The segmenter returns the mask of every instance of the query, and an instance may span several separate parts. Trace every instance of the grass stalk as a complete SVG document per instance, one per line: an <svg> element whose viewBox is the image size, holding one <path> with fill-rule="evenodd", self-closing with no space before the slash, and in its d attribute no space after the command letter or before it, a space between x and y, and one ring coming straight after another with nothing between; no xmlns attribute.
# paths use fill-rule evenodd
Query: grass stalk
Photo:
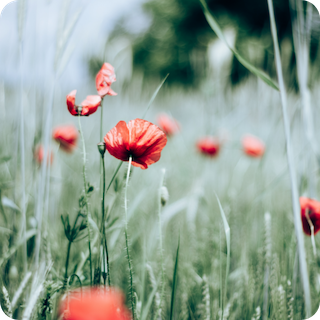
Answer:
<svg viewBox="0 0 320 320"><path fill-rule="evenodd" d="M271 30L273 40L275 56L276 67L279 85L282 108L282 113L286 140L287 158L289 170L291 186L292 205L293 207L294 223L298 249L300 270L304 295L305 307L305 315L307 318L311 316L311 299L309 279L306 258L300 213L299 197L298 192L294 161L291 140L290 126L287 108L287 100L286 91L283 78L281 61L276 25L272 0L267 0L270 18Z"/></svg>
<svg viewBox="0 0 320 320"><path fill-rule="evenodd" d="M161 286L160 301L156 315L157 316L159 315L161 319L161 315L162 307L162 302L164 294L165 284L164 263L163 251L162 232L162 221L161 217L162 199L161 200L162 194L162 188L164 183L165 169L162 169L162 171L159 188L158 201L158 213L159 233L160 252L161 266Z"/></svg>
<svg viewBox="0 0 320 320"><path fill-rule="evenodd" d="M128 219L127 215L128 210L127 201L127 192L129 180L130 172L132 161L132 156L129 157L129 162L127 171L125 188L124 193L124 198L125 218L125 233L126 249L128 264L129 269L130 293L130 298L132 315L132 319L134 320L135 318L134 306L133 297L133 277L132 273L133 273L132 267L129 250L128 237Z"/></svg>
<svg viewBox="0 0 320 320"><path fill-rule="evenodd" d="M22 225L21 229L22 233L22 237L25 238L26 236L26 203L25 180L25 143L24 138L25 134L24 123L24 117L23 94L23 58L22 60L23 54L22 41L20 41L19 49L20 67L21 76L20 77L20 141L21 163L21 174L22 202L21 206L22 218ZM23 265L24 273L28 272L27 271L27 244L24 242L22 251L23 253Z"/></svg>
<svg viewBox="0 0 320 320"><path fill-rule="evenodd" d="M86 170L86 151L84 138L82 129L81 124L80 117L81 111L79 111L78 120L79 125L79 129L81 137L83 149L83 175L84 189L84 193L86 212L86 222L88 233L88 246L89 252L90 272L90 280L91 286L93 282L92 275L92 260L91 245L91 241L89 221L89 212L87 194Z"/></svg>

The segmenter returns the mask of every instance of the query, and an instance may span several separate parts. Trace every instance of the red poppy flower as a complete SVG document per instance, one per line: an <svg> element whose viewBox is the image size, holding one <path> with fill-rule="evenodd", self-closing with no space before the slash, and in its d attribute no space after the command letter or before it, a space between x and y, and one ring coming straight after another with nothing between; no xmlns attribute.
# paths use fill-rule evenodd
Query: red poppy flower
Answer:
<svg viewBox="0 0 320 320"><path fill-rule="evenodd" d="M118 95L111 88L111 84L116 81L116 76L114 72L114 69L112 65L108 63L104 63L102 67L96 76L96 86L98 93L101 97L102 99L105 95L109 95L113 96Z"/></svg>
<svg viewBox="0 0 320 320"><path fill-rule="evenodd" d="M69 153L73 151L77 144L78 134L78 132L76 128L72 125L67 125L63 126L60 126L54 129L53 134L53 139L57 141L60 145L60 148L65 151Z"/></svg>
<svg viewBox="0 0 320 320"><path fill-rule="evenodd" d="M63 320L130 320L130 314L124 304L124 298L122 294L114 289L101 289L97 288L85 289L79 292L71 292L65 300L60 303L59 313L63 315Z"/></svg>
<svg viewBox="0 0 320 320"><path fill-rule="evenodd" d="M220 143L218 139L214 137L209 136L207 137L201 138L196 144L197 148L202 154L213 157L217 155L220 149Z"/></svg>
<svg viewBox="0 0 320 320"><path fill-rule="evenodd" d="M38 164L41 164L43 160L44 156L44 147L41 145L40 145L36 147L34 154L34 158ZM48 151L47 158L47 163L53 164L53 153L50 151Z"/></svg>
<svg viewBox="0 0 320 320"><path fill-rule="evenodd" d="M81 103L81 116L89 116L89 115L94 113L100 105L101 104L101 100L100 96L96 95L89 95L91 96L87 96L85 100ZM75 105L75 102L76 90L74 90L68 94L66 100L68 109L71 114L75 116L78 116L79 112L79 106Z"/></svg>
<svg viewBox="0 0 320 320"><path fill-rule="evenodd" d="M157 122L160 128L164 131L167 136L171 136L177 133L178 132L180 127L178 122L174 119L165 114L158 115Z"/></svg>
<svg viewBox="0 0 320 320"><path fill-rule="evenodd" d="M304 197L300 197L301 216L302 222L303 230L305 234L310 236L311 235L311 231L310 222L314 227L314 234L316 234L320 229L320 202L309 198Z"/></svg>
<svg viewBox="0 0 320 320"><path fill-rule="evenodd" d="M108 132L104 138L106 148L111 155L123 161L128 161L130 156L132 156L132 165L146 170L148 166L156 162L160 159L162 149L163 149L167 142L167 139L165 133L155 125L145 120L140 119L137 119L129 121L128 126L125 121L120 121L115 127Z"/></svg>
<svg viewBox="0 0 320 320"><path fill-rule="evenodd" d="M262 157L265 151L265 146L262 140L252 135L245 135L242 139L242 144L244 152L249 156L254 157Z"/></svg>

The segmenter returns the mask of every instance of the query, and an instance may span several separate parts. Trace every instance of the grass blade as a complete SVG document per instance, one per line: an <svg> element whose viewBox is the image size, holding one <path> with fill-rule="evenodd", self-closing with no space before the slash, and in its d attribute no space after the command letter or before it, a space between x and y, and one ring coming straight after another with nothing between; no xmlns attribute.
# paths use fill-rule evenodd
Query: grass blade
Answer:
<svg viewBox="0 0 320 320"><path fill-rule="evenodd" d="M309 279L306 258L302 228L302 224L300 214L300 210L299 197L294 161L291 138L289 118L287 108L287 97L283 77L281 60L276 25L272 0L267 0L270 18L271 29L274 47L276 67L278 78L282 107L282 111L285 133L286 138L287 158L289 169L291 188L292 203L294 220L295 231L297 239L297 243L299 260L299 266L304 294L305 308L305 314L308 319L311 315L311 299Z"/></svg>
<svg viewBox="0 0 320 320"><path fill-rule="evenodd" d="M218 204L219 204L220 212L223 223L224 230L226 238L227 248L227 262L226 266L225 285L223 298L222 311L222 319L223 317L223 310L226 304L226 300L227 290L228 279L230 267L230 252L231 248L230 233L230 229L226 216L222 207L219 199L217 195L218 194L215 194Z"/></svg>
<svg viewBox="0 0 320 320"><path fill-rule="evenodd" d="M20 285L14 295L12 301L11 305L13 310L20 297L24 289L30 278L32 274L31 272L28 272L24 277Z"/></svg>
<svg viewBox="0 0 320 320"><path fill-rule="evenodd" d="M252 73L254 74L262 80L268 85L274 89L279 91L279 88L277 84L265 73L261 70L255 67L242 56L240 54L237 50L231 47L228 43L219 25L210 12L205 1L204 0L200 0L200 3L201 2L206 19L212 29L217 35L220 40L224 41L227 46L232 52L238 61Z"/></svg>
<svg viewBox="0 0 320 320"><path fill-rule="evenodd" d="M12 247L10 249L0 260L0 268L2 264L13 255L18 248L33 236L35 235L37 231L34 229L30 230L28 230L23 238L19 241Z"/></svg>
<svg viewBox="0 0 320 320"><path fill-rule="evenodd" d="M172 293L171 298L170 318L170 320L174 319L173 318L174 308L175 304L176 286L177 286L178 268L179 257L180 243L180 235L179 233L179 237L177 250L175 263L173 275Z"/></svg>
<svg viewBox="0 0 320 320"><path fill-rule="evenodd" d="M156 97L162 86L166 80L169 75L170 74L167 74L156 90L152 96L143 115L142 119L144 119L149 109Z"/></svg>

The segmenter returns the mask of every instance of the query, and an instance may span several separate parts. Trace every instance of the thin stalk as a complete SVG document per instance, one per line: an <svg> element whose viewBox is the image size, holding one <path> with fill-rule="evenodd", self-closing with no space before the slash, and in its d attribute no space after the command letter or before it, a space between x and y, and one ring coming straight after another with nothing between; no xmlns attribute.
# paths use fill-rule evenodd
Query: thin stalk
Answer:
<svg viewBox="0 0 320 320"><path fill-rule="evenodd" d="M133 281L132 270L132 266L130 258L128 242L128 220L127 213L128 209L127 204L127 193L129 178L132 160L132 156L129 157L129 162L127 172L125 188L124 193L124 198L125 218L125 235L126 247L127 257L129 269L130 290L131 309L132 313L132 319L134 320L135 318L134 306L133 299Z"/></svg>
<svg viewBox="0 0 320 320"><path fill-rule="evenodd" d="M162 233L162 227L161 210L162 206L161 199L161 189L163 186L164 181L165 169L163 169L160 181L159 191L158 200L158 216L159 222L158 220L159 226L159 236L160 248L161 268L161 288L160 301L156 315L158 316L158 314L161 315L161 310L162 301L164 294L165 285L164 276L164 265L163 252Z"/></svg>
<svg viewBox="0 0 320 320"><path fill-rule="evenodd" d="M72 241L69 240L67 252L67 254L65 266L65 282L67 285L68 277L68 270L69 260L71 248Z"/></svg>
<svg viewBox="0 0 320 320"><path fill-rule="evenodd" d="M291 191L294 221L295 231L297 239L297 244L299 255L299 260L300 270L304 294L305 308L306 318L311 317L311 299L309 279L306 258L302 228L302 224L300 214L300 209L298 192L294 161L291 140L290 126L287 108L287 100L285 87L283 78L281 60L275 20L272 0L267 0L269 9L271 29L274 46L276 66L282 106L282 111L286 140L287 156L291 185Z"/></svg>
<svg viewBox="0 0 320 320"><path fill-rule="evenodd" d="M109 259L107 243L106 235L105 230L105 188L106 190L105 183L105 168L104 157L104 153L101 154L102 166L102 192L101 205L102 217L101 226L102 240L102 244L103 244L106 256L106 259L103 252L103 258L104 272L106 271L105 260L108 260L107 261L107 273L108 283L109 287L111 285L109 267ZM104 286L105 284L105 277L104 279Z"/></svg>
<svg viewBox="0 0 320 320"><path fill-rule="evenodd" d="M89 212L88 205L87 192L86 173L86 154L85 143L82 129L81 124L80 117L81 111L79 111L78 117L79 129L82 141L83 149L83 174L84 190L84 194L86 210L86 222L88 233L88 245L89 251L90 271L90 277L91 287L93 283L92 274L92 263L91 244L90 234L89 221Z"/></svg>
<svg viewBox="0 0 320 320"><path fill-rule="evenodd" d="M22 42L20 41L19 51L21 76L20 77L20 131L21 165L21 175L22 183L21 181L22 193L22 202L21 206L22 216L22 237L25 238L26 234L26 205L25 182L25 156L24 133L24 118L23 95L23 81L22 77L23 71L22 46ZM23 245L23 261L24 273L28 272L27 271L27 247L26 242Z"/></svg>
<svg viewBox="0 0 320 320"><path fill-rule="evenodd" d="M123 163L122 161L121 161L116 170L113 176L110 181L105 193L106 194L109 190L115 178Z"/></svg>

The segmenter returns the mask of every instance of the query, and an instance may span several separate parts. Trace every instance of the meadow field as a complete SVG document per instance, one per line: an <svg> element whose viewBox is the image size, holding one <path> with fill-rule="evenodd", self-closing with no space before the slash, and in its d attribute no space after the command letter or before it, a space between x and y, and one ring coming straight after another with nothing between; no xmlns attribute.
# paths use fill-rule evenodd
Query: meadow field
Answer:
<svg viewBox="0 0 320 320"><path fill-rule="evenodd" d="M142 73L123 70L130 62L111 54L112 47L108 48L103 59L115 67L114 74L101 73L105 78L100 84L105 91L102 95L96 85L96 79L88 76L74 82L63 80L69 59L66 44L72 36L72 20L57 42L52 72L48 77L37 70L35 82L29 81L23 69L23 29L17 28L20 39L11 50L19 62L21 79L16 83L0 79L0 237L0 302L2 310L13 319L120 320L174 319L183 320L249 319L296 320L309 318L318 310L320 302L320 265L319 250L320 207L318 203L305 209L310 215L311 236L303 232L301 221L306 222L305 214L295 213L300 197L319 199L319 164L318 149L320 82L312 74L308 59L303 53L305 42L299 39L297 59L300 91L288 86L284 89L277 64L278 77L270 81L254 70L252 75L235 87L225 84L230 71L227 66L218 70L213 67L197 88L170 85L167 78L145 79ZM264 146L257 154L249 152L242 139L247 135L258 137ZM124 131L113 132L120 120L129 123L129 136L123 137ZM166 133L159 115L164 115L173 121ZM198 143L205 137L212 137L215 149L209 144L201 148ZM152 129L138 128L137 123L142 123ZM96 95L92 100L84 100L87 95ZM75 103L72 91L76 88ZM18 24L24 23L20 16Z"/></svg>

